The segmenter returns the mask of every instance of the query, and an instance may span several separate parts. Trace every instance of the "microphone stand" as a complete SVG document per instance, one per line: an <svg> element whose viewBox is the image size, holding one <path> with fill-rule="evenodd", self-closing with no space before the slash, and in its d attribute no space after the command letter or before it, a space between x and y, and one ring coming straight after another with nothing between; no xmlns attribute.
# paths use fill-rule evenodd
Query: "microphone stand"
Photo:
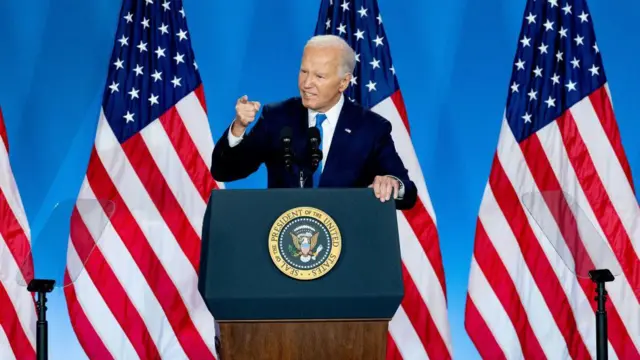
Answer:
<svg viewBox="0 0 640 360"><path fill-rule="evenodd" d="M610 270L606 269L598 269L589 271L589 276L593 282L597 285L596 292L597 296L595 298L598 304L595 316L596 318L596 350L597 360L604 360L608 359L608 345L607 322L607 315L605 305L607 297L607 292L605 289L605 283L614 281L614 277Z"/></svg>
<svg viewBox="0 0 640 360"><path fill-rule="evenodd" d="M290 146L290 142L288 143L285 139L284 152L284 157L285 167L288 172L293 172L292 165L293 167L293 154L292 150Z"/></svg>
<svg viewBox="0 0 640 360"><path fill-rule="evenodd" d="M290 127L284 127L281 131L281 139L283 151L283 156L285 168L287 172L293 175L294 173L294 154L292 148L292 132ZM302 174L300 176L302 179ZM302 188L303 183L301 183Z"/></svg>
<svg viewBox="0 0 640 360"><path fill-rule="evenodd" d="M298 182L297 186L300 188L304 188L308 174L306 166L302 166L295 161L296 157L292 148L292 131L290 127L284 127L281 131L281 137L284 165L287 172L298 177ZM308 128L308 137L310 145L308 149L311 159L311 175L315 172L319 165L319 164L323 157L323 153L320 149L320 134L318 129L314 127ZM297 171L295 171L295 165L299 165Z"/></svg>
<svg viewBox="0 0 640 360"><path fill-rule="evenodd" d="M47 299L46 294L53 291L55 282L54 280L46 279L32 279L29 283L27 289L30 292L38 294L37 305L36 305L38 313L36 341L36 354L38 360L48 360L48 324L46 316L47 307L46 306Z"/></svg>

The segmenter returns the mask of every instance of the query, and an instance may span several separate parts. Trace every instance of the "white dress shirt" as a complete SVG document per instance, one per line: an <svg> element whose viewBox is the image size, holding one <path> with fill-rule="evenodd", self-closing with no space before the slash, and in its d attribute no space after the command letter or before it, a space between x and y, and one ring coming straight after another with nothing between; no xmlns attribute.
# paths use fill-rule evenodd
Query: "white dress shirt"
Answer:
<svg viewBox="0 0 640 360"><path fill-rule="evenodd" d="M328 117L322 124L322 134L321 145L323 154L322 169L320 170L324 170L324 166L328 155L332 140L338 120L340 114L344 103L344 95L341 94L339 101L324 114ZM240 136L233 135L230 126L228 133L228 138L229 146L233 147L240 143L244 135L244 131ZM308 121L309 127L316 127L316 116L319 112L309 109L308 110ZM401 180L393 176L389 175L399 181L401 185L398 198L402 198L404 194L404 187Z"/></svg>
<svg viewBox="0 0 640 360"><path fill-rule="evenodd" d="M323 153L322 170L324 170L324 165L327 159L332 139L344 101L344 95L341 95L339 101L325 113L326 117L327 117L322 124L322 137L320 145ZM316 127L316 116L319 112L308 109L308 119L309 127Z"/></svg>

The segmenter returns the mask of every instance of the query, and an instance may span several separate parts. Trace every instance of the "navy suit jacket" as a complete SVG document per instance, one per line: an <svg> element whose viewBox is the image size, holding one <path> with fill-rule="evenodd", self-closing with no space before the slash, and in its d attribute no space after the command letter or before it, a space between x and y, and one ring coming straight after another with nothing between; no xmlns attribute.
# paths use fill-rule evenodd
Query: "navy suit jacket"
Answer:
<svg viewBox="0 0 640 360"><path fill-rule="evenodd" d="M407 209L413 207L417 198L416 185L409 179L408 172L397 152L391 134L391 123L379 115L347 100L343 104L333 136L320 181L319 187L349 188L370 186L376 175L390 175L399 178L405 186L403 199L396 201L396 209ZM297 162L310 165L308 154L308 110L303 106L300 97L295 97L277 103L264 106L260 117L238 145L230 148L228 140L229 127L225 130L215 146L212 156L211 173L215 180L225 182L245 178L254 172L264 163L268 171L268 188L282 188L299 187L299 176L287 171L284 161L281 138L281 129L287 125L292 131L292 145ZM312 176L307 176L305 187L312 187Z"/></svg>

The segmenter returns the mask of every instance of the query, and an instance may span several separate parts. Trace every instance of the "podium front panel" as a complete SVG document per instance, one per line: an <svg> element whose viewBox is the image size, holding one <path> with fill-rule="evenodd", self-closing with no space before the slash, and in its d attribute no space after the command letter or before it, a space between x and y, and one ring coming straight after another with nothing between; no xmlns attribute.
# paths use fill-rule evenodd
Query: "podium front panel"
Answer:
<svg viewBox="0 0 640 360"><path fill-rule="evenodd" d="M352 319L391 319L398 307L403 295L401 264L396 210L393 201L382 203L374 196L372 189L320 189L219 190L213 190L204 220L199 290L217 321L254 321ZM338 259L330 270L314 280L301 280L285 275L274 262L269 250L270 232L281 215L297 207L317 208L333 219L340 233L341 245Z"/></svg>

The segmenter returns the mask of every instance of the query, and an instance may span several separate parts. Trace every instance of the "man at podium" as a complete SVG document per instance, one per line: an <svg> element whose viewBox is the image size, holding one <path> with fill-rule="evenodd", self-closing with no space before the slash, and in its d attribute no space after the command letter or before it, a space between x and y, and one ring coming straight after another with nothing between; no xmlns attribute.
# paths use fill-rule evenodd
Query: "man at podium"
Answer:
<svg viewBox="0 0 640 360"><path fill-rule="evenodd" d="M232 181L246 177L255 172L263 162L267 167L269 188L310 187L371 187L377 198L384 202L394 197L397 209L407 209L414 206L417 196L416 186L409 178L407 170L397 152L391 134L391 123L381 116L350 101L346 101L343 93L350 84L355 65L355 52L343 39L334 35L319 35L311 38L305 45L298 78L299 96L264 106L261 115L251 130L247 131L260 109L260 101L250 101L246 94L237 101L235 118L217 142L212 155L211 173L217 181Z"/></svg>

